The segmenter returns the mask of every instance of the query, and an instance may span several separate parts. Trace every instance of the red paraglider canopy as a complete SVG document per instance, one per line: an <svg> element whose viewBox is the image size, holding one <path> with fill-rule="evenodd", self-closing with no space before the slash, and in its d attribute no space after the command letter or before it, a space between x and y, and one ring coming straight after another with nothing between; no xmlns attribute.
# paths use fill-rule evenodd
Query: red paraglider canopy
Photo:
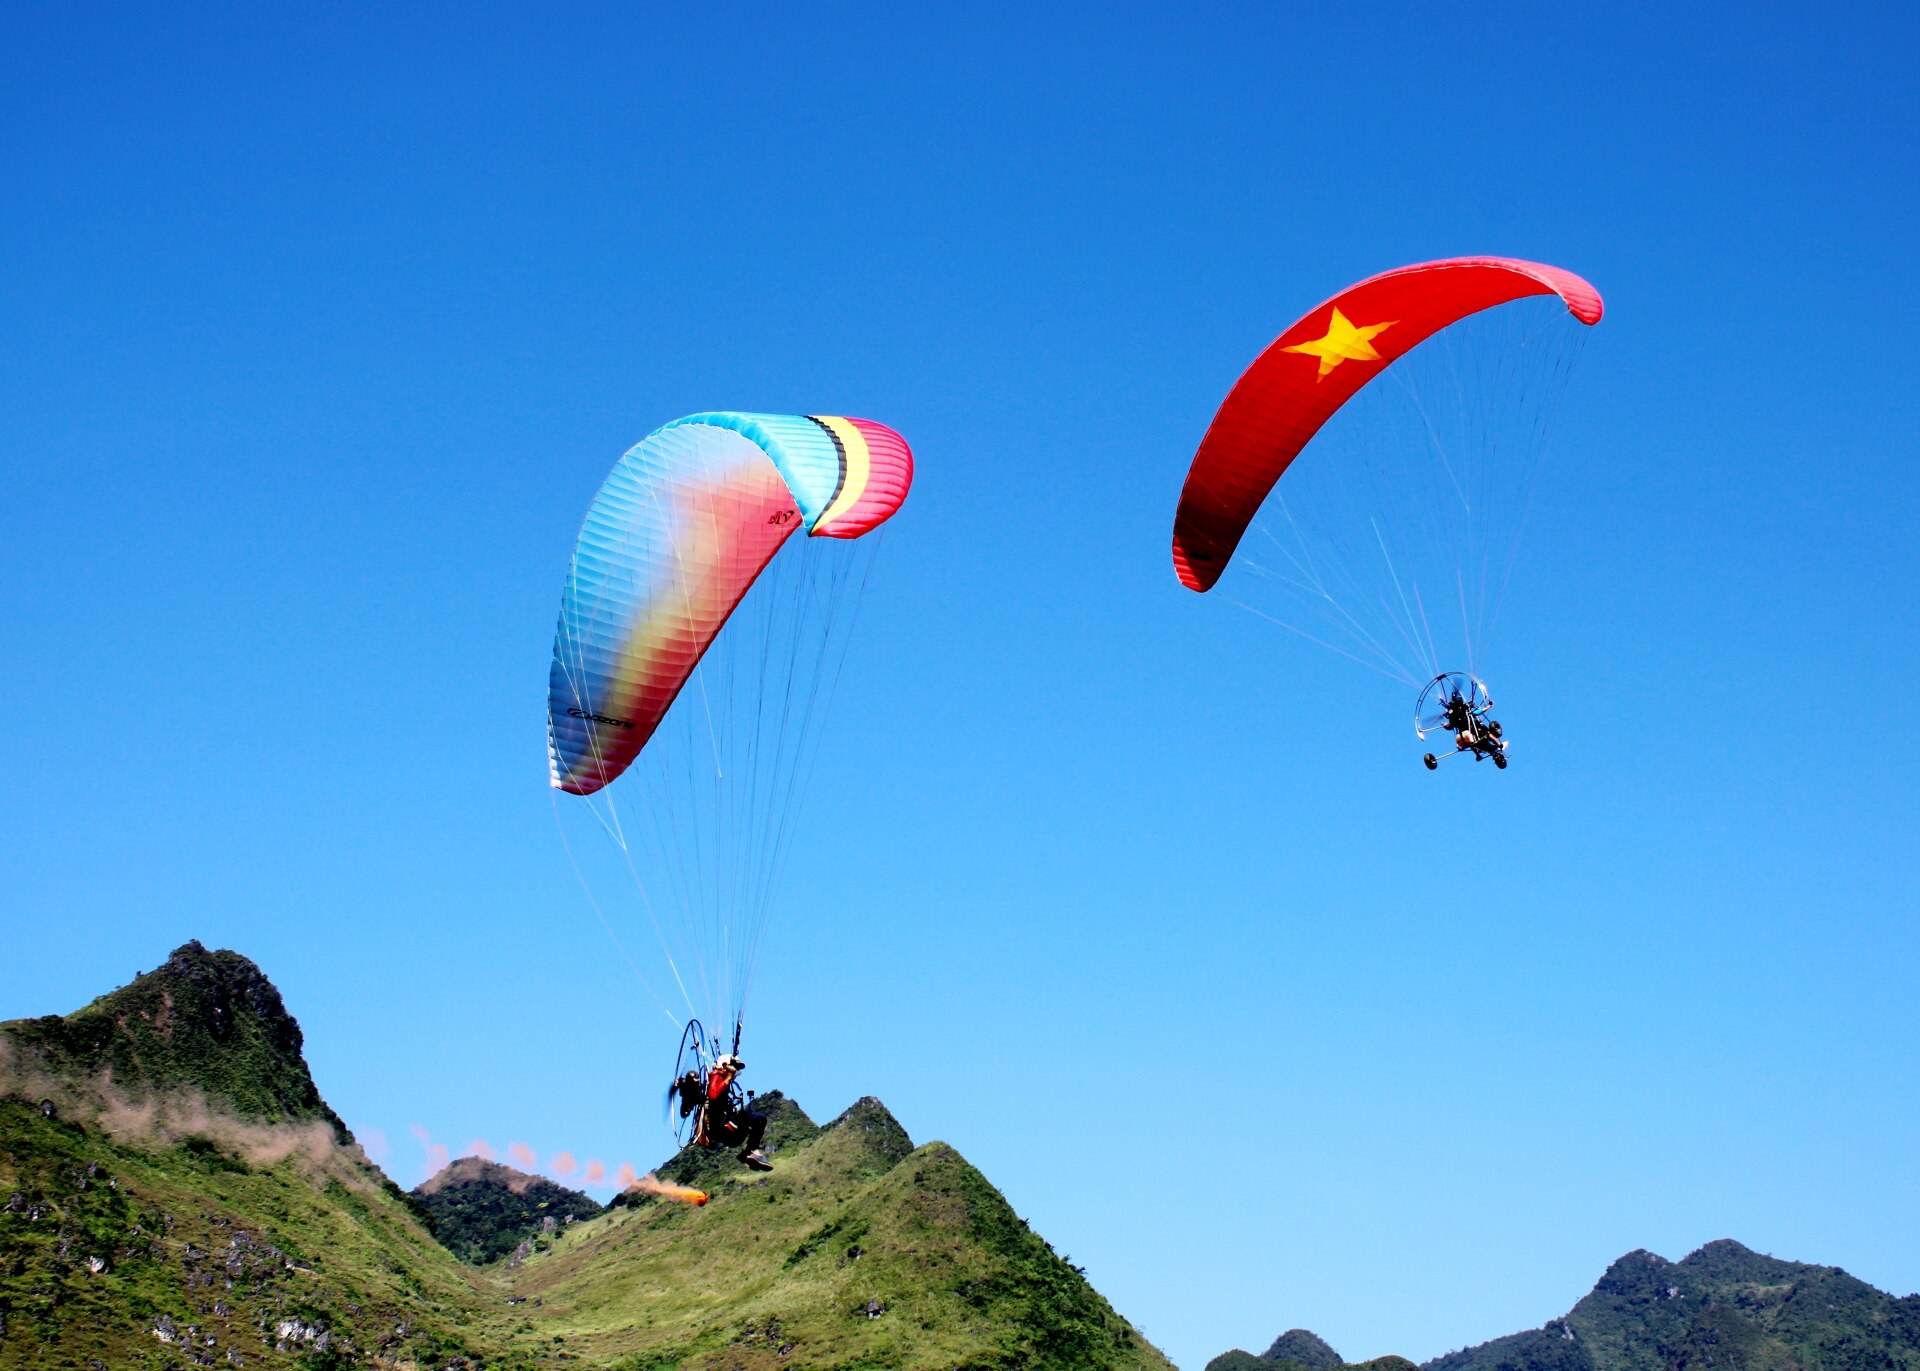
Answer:
<svg viewBox="0 0 1920 1371"><path fill-rule="evenodd" d="M1556 294L1585 325L1598 322L1604 309L1598 292L1580 276L1549 266L1504 258L1468 257L1405 266L1359 282L1306 314L1276 339L1241 376L1220 407L1192 463L1176 514L1172 558L1181 583L1198 592L1209 590L1220 577L1252 519L1287 467L1336 410L1394 361L1437 331L1469 315L1526 296Z"/></svg>

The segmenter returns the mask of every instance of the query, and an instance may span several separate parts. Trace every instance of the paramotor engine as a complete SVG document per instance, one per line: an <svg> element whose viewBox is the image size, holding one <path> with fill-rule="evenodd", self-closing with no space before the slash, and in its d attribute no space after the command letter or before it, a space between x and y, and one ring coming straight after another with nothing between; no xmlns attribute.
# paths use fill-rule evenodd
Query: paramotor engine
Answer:
<svg viewBox="0 0 1920 1371"><path fill-rule="evenodd" d="M683 1147L693 1140L699 1125L700 1111L707 1098L711 1066L723 1053L721 1044L709 1038L699 1019L690 1019L683 1030L666 1101L668 1122L678 1144ZM736 1109L745 1102L736 1080L727 1086Z"/></svg>
<svg viewBox="0 0 1920 1371"><path fill-rule="evenodd" d="M1492 759L1499 770L1508 766L1503 725L1491 716L1494 703L1482 682L1465 672L1447 672L1434 677L1422 690L1416 705L1415 728L1417 737L1425 741L1431 734L1446 733L1455 746L1450 752L1437 755L1429 751L1422 759L1427 769L1433 770L1444 755L1471 754L1475 760Z"/></svg>

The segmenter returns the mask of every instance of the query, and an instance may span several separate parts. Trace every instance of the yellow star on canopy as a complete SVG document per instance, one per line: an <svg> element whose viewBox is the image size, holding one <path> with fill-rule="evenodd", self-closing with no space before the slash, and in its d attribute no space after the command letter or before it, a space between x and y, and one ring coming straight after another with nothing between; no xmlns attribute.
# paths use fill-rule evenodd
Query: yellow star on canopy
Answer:
<svg viewBox="0 0 1920 1371"><path fill-rule="evenodd" d="M1286 347L1284 351L1312 355L1319 359L1317 378L1324 378L1345 360L1378 361L1382 358L1369 341L1399 321L1395 320L1356 328L1336 306L1332 311L1327 333L1320 339Z"/></svg>

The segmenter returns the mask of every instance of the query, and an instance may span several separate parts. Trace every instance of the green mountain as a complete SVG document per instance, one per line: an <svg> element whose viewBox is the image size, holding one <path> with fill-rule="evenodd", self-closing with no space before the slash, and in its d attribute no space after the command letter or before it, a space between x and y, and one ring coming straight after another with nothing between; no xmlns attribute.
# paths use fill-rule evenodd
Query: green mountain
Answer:
<svg viewBox="0 0 1920 1371"><path fill-rule="evenodd" d="M1288 1364L1312 1371L1325 1371L1342 1365L1344 1359L1325 1341L1307 1329L1294 1328L1281 1335L1262 1356L1266 1362Z"/></svg>
<svg viewBox="0 0 1920 1371"><path fill-rule="evenodd" d="M878 1100L864 1099L803 1142L779 1148L774 1172L762 1176L733 1164L695 1177L714 1197L705 1208L646 1202L573 1229L523 1266L518 1287L567 1328L568 1345L639 1356L632 1366L910 1368L1035 1368L1164 1367L1168 1366L954 1149L936 1142L916 1148ZM713 1260L688 1260L689 1251L713 1255Z"/></svg>
<svg viewBox="0 0 1920 1371"><path fill-rule="evenodd" d="M1643 1249L1616 1260L1592 1291L1565 1316L1540 1328L1449 1354L1424 1364L1432 1371L1706 1371L1920 1371L1920 1294L1895 1299L1837 1268L1784 1261L1755 1253L1736 1242L1724 1240L1708 1244L1676 1264Z"/></svg>
<svg viewBox="0 0 1920 1371"><path fill-rule="evenodd" d="M1642 1249L1618 1259L1568 1314L1541 1327L1447 1354L1423 1364L1420 1371L1920 1371L1920 1295L1890 1296L1834 1267L1789 1262L1758 1254L1729 1239L1708 1244L1676 1264ZM1299 1359L1301 1330L1293 1330L1259 1358L1238 1350L1214 1359L1207 1371L1270 1371L1277 1364L1315 1365Z"/></svg>
<svg viewBox="0 0 1920 1371"><path fill-rule="evenodd" d="M164 1099L175 1107L187 1106L195 1094L224 1116L241 1121L324 1121L343 1142L348 1132L320 1096L302 1056L303 1036L276 989L254 963L232 951L210 952L195 940L177 949L163 966L69 1014L0 1024L17 1057L44 1075L46 1091L56 1097L109 1098L131 1106Z"/></svg>
<svg viewBox="0 0 1920 1371"><path fill-rule="evenodd" d="M603 1207L587 1195L543 1178L480 1157L464 1157L453 1162L410 1193L432 1218L434 1230L441 1243L464 1261L481 1265L509 1255L521 1242L556 1232L559 1226L598 1215Z"/></svg>
<svg viewBox="0 0 1920 1371"><path fill-rule="evenodd" d="M499 1197L516 1182L464 1161L416 1197L401 1192L370 1162L317 1093L300 1053L300 1031L266 978L245 958L188 944L158 969L70 1015L0 1023L0 1368L173 1371L200 1366L528 1371L558 1367L620 1371L757 1371L761 1368L1141 1369L1170 1365L1019 1218L987 1180L944 1143L916 1146L879 1101L863 1099L822 1129L777 1091L762 1097L776 1170L752 1174L726 1154L680 1153L660 1174L711 1192L704 1208L633 1195L588 1217L560 1186L517 1210ZM481 1266L461 1261L433 1232L442 1223L471 1256L498 1251L497 1233L521 1233L510 1256Z"/></svg>
<svg viewBox="0 0 1920 1371"><path fill-rule="evenodd" d="M1329 1344L1308 1330L1296 1328L1283 1333L1264 1353L1257 1356L1237 1348L1212 1359L1207 1365L1206 1371L1275 1371L1279 1367L1291 1371L1366 1371L1416 1371L1414 1364L1399 1356L1388 1356L1357 1364L1347 1364Z"/></svg>

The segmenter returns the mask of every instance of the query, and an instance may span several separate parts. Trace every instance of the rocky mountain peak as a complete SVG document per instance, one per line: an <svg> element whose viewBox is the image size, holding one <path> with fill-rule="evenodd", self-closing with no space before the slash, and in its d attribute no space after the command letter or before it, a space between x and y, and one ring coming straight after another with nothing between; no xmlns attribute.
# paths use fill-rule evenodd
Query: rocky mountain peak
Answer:
<svg viewBox="0 0 1920 1371"><path fill-rule="evenodd" d="M179 947L161 965L71 1013L0 1023L0 1037L10 1046L14 1069L135 1100L173 1091L199 1090L210 1106L249 1122L326 1121L343 1140L347 1132L322 1099L302 1055L303 1035L277 989L253 961L232 950L211 951L195 939Z"/></svg>
<svg viewBox="0 0 1920 1371"><path fill-rule="evenodd" d="M828 1124L822 1132L834 1134L852 1143L882 1169L889 1168L913 1152L914 1146L906 1130L877 1097L867 1096L859 1099Z"/></svg>

